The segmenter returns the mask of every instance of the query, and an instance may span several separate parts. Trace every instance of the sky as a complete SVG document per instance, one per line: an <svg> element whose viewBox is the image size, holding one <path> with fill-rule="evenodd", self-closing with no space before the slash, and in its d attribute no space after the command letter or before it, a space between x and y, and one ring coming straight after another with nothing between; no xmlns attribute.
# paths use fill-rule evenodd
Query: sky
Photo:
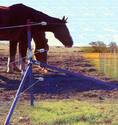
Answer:
<svg viewBox="0 0 118 125"><path fill-rule="evenodd" d="M68 17L68 23L67 25L70 31L72 37L74 41L74 45L77 46L85 46L89 45L90 42L95 41L102 41L107 44L108 44L112 41L116 42L118 45L118 0L0 0L0 6L9 6L13 4L20 3L22 3L33 8L43 12L51 16L59 18L62 18L64 15ZM55 39L52 33L47 33L47 37L49 40L49 44L52 45L61 45L60 42Z"/></svg>

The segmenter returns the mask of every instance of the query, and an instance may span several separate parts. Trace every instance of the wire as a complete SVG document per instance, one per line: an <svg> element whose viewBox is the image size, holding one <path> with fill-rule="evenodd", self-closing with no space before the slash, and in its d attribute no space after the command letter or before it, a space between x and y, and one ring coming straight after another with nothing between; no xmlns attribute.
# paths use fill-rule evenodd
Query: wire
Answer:
<svg viewBox="0 0 118 125"><path fill-rule="evenodd" d="M47 24L47 22L42 22L38 23L30 24L20 25L12 26L0 27L0 30L9 29L19 28L31 26L35 26L39 25L46 26Z"/></svg>
<svg viewBox="0 0 118 125"><path fill-rule="evenodd" d="M25 93L26 91L30 89L40 81L41 81L39 78L36 82L32 83L33 84L28 87L18 95L19 97Z"/></svg>
<svg viewBox="0 0 118 125"><path fill-rule="evenodd" d="M48 26L53 25L51 26L56 25L66 25L63 23L53 23L47 24L47 22L43 21L42 22L36 23L29 22L31 23L29 24L22 25L10 26L0 27L0 30L8 29L21 28L31 26L38 26L39 25L44 26Z"/></svg>
<svg viewBox="0 0 118 125"><path fill-rule="evenodd" d="M22 57L18 59L16 59L15 61L8 63L11 64L24 60L22 59L28 59L26 55L25 57L22 58ZM36 54L41 53L41 51L36 51L38 52L34 52L33 55L34 56ZM46 50L46 52L47 52L47 51Z"/></svg>

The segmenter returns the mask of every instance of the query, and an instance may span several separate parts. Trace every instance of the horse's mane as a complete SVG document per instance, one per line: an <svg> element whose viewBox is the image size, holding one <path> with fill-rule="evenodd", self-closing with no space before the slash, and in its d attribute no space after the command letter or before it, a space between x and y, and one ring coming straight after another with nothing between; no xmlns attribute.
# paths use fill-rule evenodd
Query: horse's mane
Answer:
<svg viewBox="0 0 118 125"><path fill-rule="evenodd" d="M57 23L61 23L63 21L61 19L50 16L42 12L31 7L25 5L21 3L18 4L15 4L11 6L10 5L10 9L12 7L18 7L23 8L21 9L27 8L33 12L38 15L41 15L39 16L43 18L41 19L47 19L45 20L49 19L52 23L54 19Z"/></svg>

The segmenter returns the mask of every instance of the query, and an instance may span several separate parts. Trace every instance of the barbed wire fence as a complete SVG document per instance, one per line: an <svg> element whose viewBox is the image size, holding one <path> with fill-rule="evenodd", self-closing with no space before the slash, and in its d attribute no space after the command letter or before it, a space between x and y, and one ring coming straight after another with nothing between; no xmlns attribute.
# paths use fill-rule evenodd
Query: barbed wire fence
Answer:
<svg viewBox="0 0 118 125"><path fill-rule="evenodd" d="M99 60L99 69L101 73L104 73L115 80L118 80L118 52L113 52L115 53L100 53Z"/></svg>

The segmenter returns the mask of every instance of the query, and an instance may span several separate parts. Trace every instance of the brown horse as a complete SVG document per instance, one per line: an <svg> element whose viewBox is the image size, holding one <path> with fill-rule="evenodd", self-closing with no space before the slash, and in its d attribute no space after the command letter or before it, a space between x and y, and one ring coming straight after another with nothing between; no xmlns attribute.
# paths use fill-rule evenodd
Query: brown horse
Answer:
<svg viewBox="0 0 118 125"><path fill-rule="evenodd" d="M15 60L15 57L17 49L17 45L19 42L19 53L21 60L20 58L21 67L20 69L23 70L21 69L25 69L25 63L24 63L26 58L24 57L26 57L27 47L28 47L27 42L27 38L22 41L10 41L9 46L10 44L10 50L9 48L10 53L10 57L8 58L7 71L7 72L20 71L19 69L20 68L17 68ZM36 33L36 31L32 33L32 38L34 39L35 45L35 55L36 59L43 62L47 62L47 52L45 52L49 50L49 47L47 43L48 42L45 36L45 32L39 31L39 29ZM42 48L46 50L46 51L42 53L36 52L40 49L43 49ZM23 44L23 41L25 41L25 44ZM23 38L25 38L24 36Z"/></svg>
<svg viewBox="0 0 118 125"><path fill-rule="evenodd" d="M32 38L34 39L36 46L35 53L38 49L42 48L47 49L48 47L47 41L45 37L45 33L46 31L53 32L55 37L65 46L67 47L71 47L73 45L73 41L71 37L68 29L66 25L66 19L60 19L49 16L41 12L29 7L22 4L18 4L8 7L0 7L0 27L12 26L23 25L27 24L27 20L29 19L32 22L38 23L43 21L47 22L47 25L45 26L37 25L39 26L32 26L31 29ZM24 59L24 58L26 55L28 45L27 40L27 28L25 27L21 27L19 28L15 28L11 29L9 28L4 29L0 29L0 40L9 40L10 42L10 55L9 64L15 60L16 48L18 41L19 43L19 48L20 54L22 58L22 62L26 61ZM40 55L42 54L40 53L35 55L37 60L46 62L47 60L47 56L44 52L44 55ZM24 65L22 65L22 70L24 67Z"/></svg>

